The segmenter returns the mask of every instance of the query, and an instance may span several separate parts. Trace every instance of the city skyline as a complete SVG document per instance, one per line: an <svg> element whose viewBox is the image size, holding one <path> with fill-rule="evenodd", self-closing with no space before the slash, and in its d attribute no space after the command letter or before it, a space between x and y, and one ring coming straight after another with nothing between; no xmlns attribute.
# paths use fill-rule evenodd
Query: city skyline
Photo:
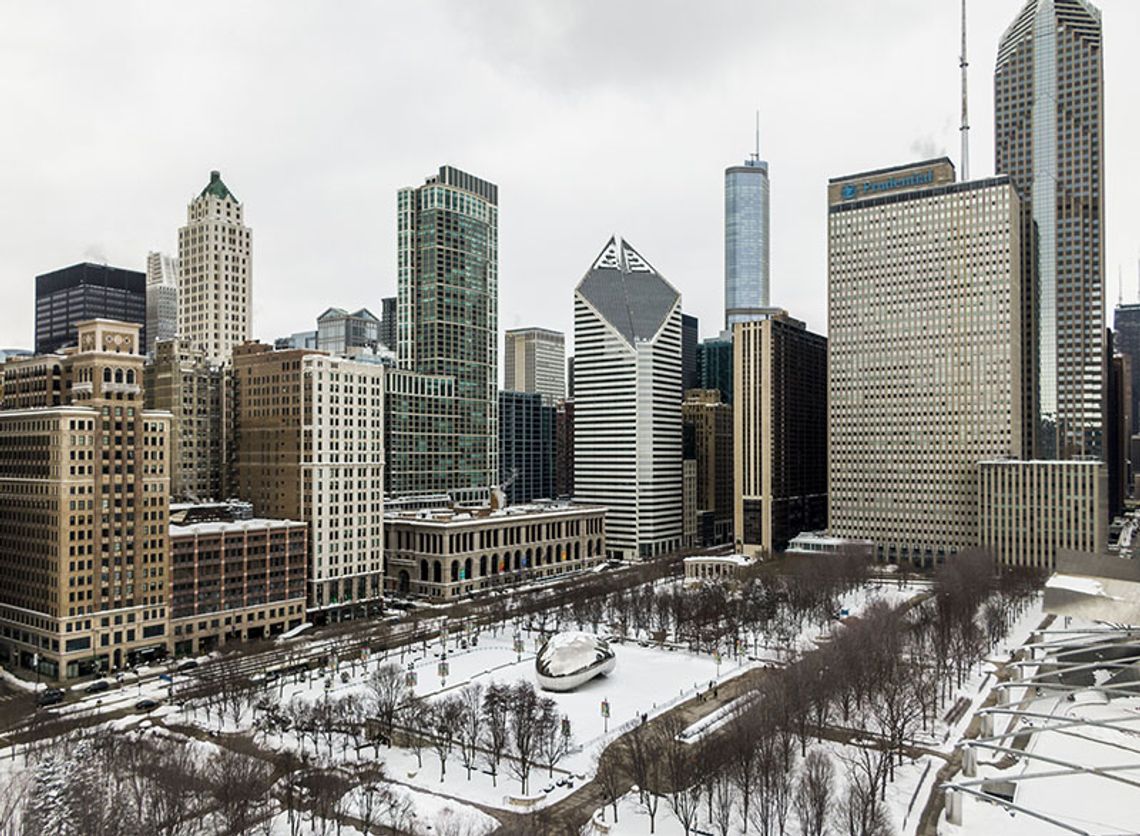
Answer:
<svg viewBox="0 0 1140 836"><path fill-rule="evenodd" d="M625 8L602 35L593 31L589 6L534 9L518 6L473 20L467 10L437 3L402 11L383 32L369 28L371 12L348 10L350 21L314 19L298 10L251 7L227 18L225 44L208 55L220 74L241 70L249 89L241 94L188 86L173 74L181 46L144 35L167 24L158 10L143 9L121 33L77 7L69 18L99 50L94 68L82 60L86 50L47 12L28 10L6 27L13 38L5 57L33 82L0 93L10 112L30 128L0 141L9 158L37 161L6 170L6 280L14 301L0 316L2 343L30 347L31 277L56 265L93 259L142 270L148 250L173 251L186 200L210 169L221 169L247 207L246 222L257 234L253 336L267 341L308 326L312 310L327 307L330 283L339 299L372 308L395 291L394 191L443 161L496 182L503 190L500 329L537 325L570 333L573 288L583 256L619 227L649 250L686 298L686 312L700 317L702 338L718 331L723 317L723 169L742 160L754 145L753 122L759 104L762 154L772 164L772 304L794 311L817 331L825 330L825 223L819 196L834 171L871 169L932 151L957 157L957 3L918 10L884 1L875 13L845 10L807 15L790 8L727 5L698 20L679 6L664 8L624 57L613 55L615 38L625 46L640 8ZM1120 93L1137 69L1126 38L1140 26L1140 10L1118 0L1105 0L1106 154L1106 294L1115 299L1117 267L1124 265L1125 300L1134 299L1139 222L1125 191L1140 167L1124 157L1137 120ZM470 37L461 55L472 71L459 85L461 114L471 126L459 136L419 103L406 100L388 70L418 44L399 44L398 33L430 21L443 26L442 38ZM1001 34L1023 3L1004 0L970 9L973 176L992 174L992 66ZM339 32L355 44L352 28L395 43L322 63L312 82L299 85L284 57ZM94 133L78 144L56 121L95 113L121 115L123 128L152 122L179 127L167 136L150 131ZM568 127L621 116L628 127L620 133L587 131L565 146ZM179 121L208 105L233 129L219 132ZM583 75L569 59L587 36L599 60ZM763 34L738 35L725 25L759 16L770 24ZM48 66L47 38L77 60ZM860 69L850 72L851 43L891 43L859 52ZM208 6L194 27L217 28L220 13ZM804 49L813 61L793 78L787 71ZM663 46L687 53L666 66L657 58ZM444 79L430 73L423 80L427 101ZM381 128L393 122L417 124L402 136ZM118 56L125 51L149 65L145 73ZM248 109L246 95L257 95L270 106ZM51 206L52 224L42 224L38 206ZM340 96L324 96L325 86L346 88ZM356 109L364 92L371 101L361 116ZM916 69L901 81L898 65ZM844 124L842 145L830 138Z"/></svg>

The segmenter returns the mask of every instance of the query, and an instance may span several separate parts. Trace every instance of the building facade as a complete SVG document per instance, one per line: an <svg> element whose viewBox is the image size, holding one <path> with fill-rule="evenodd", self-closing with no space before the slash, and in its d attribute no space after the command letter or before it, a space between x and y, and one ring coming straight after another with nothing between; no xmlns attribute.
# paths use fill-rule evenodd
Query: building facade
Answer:
<svg viewBox="0 0 1140 836"><path fill-rule="evenodd" d="M554 488L556 407L544 405L542 395L502 390L499 394L500 483L510 504L528 503L538 499L552 499L556 496Z"/></svg>
<svg viewBox="0 0 1140 836"><path fill-rule="evenodd" d="M1018 461L996 460L978 463L978 506L979 510L978 545L991 552L999 565L1053 570L1059 549L1101 553L1106 545L1106 473L1104 464L1097 461L1022 460Z"/></svg>
<svg viewBox="0 0 1140 836"><path fill-rule="evenodd" d="M645 559L678 549L682 538L681 295L627 243L612 237L575 289L575 411L574 496L579 502L607 507L607 548L614 558Z"/></svg>
<svg viewBox="0 0 1140 836"><path fill-rule="evenodd" d="M708 546L732 542L734 505L733 412L732 406L723 402L719 390L694 389L686 392L682 408L683 423L693 428L695 449L697 529L697 545Z"/></svg>
<svg viewBox="0 0 1140 836"><path fill-rule="evenodd" d="M1028 0L1000 41L995 68L995 171L1009 176L1021 195L1026 196L1036 235L1035 357L1037 454L1040 458L1102 457L1104 438L1102 419L1107 357L1104 341L1104 137L1102 37L1100 13L1088 0Z"/></svg>
<svg viewBox="0 0 1140 836"><path fill-rule="evenodd" d="M682 392L699 387L700 383L697 354L697 348L699 341L699 320L695 317L682 313Z"/></svg>
<svg viewBox="0 0 1140 836"><path fill-rule="evenodd" d="M385 430L386 446L385 487L388 498L445 494L454 491L458 440L455 413L455 378L448 375L429 375L391 368L385 371Z"/></svg>
<svg viewBox="0 0 1140 836"><path fill-rule="evenodd" d="M880 559L928 564L978 543L977 461L1025 455L1033 397L1027 379L1026 335L1033 287L1024 269L1022 207L1008 176L956 184L951 162L944 158L831 180L829 187L829 530L837 537L875 541Z"/></svg>
<svg viewBox="0 0 1140 836"><path fill-rule="evenodd" d="M259 640L272 638L304 623L306 615L306 581L308 558L307 525L299 521L260 519L233 519L224 514L207 521L178 521L172 512L169 534L171 556L170 577L171 642L174 655L204 654L235 640Z"/></svg>
<svg viewBox="0 0 1140 836"><path fill-rule="evenodd" d="M742 165L728 167L725 171L725 327L730 330L736 323L755 319L757 311L769 306L769 183L767 162L759 159L758 152Z"/></svg>
<svg viewBox="0 0 1140 836"><path fill-rule="evenodd" d="M449 375L455 379L454 427L457 440L449 489L487 488L498 481L498 204L498 186L449 166L443 166L420 187L399 189L397 200L398 262L397 351L400 368L429 375Z"/></svg>
<svg viewBox="0 0 1140 836"><path fill-rule="evenodd" d="M147 355L153 354L155 341L175 339L178 332L178 264L177 259L159 252L149 252L147 256L146 287L146 325L144 329Z"/></svg>
<svg viewBox="0 0 1140 836"><path fill-rule="evenodd" d="M218 171L212 171L209 183L187 207L187 224L179 229L179 291L178 334L188 347L202 351L211 365L218 365L229 359L233 348L252 338L252 237L250 228L244 224L244 207L224 184Z"/></svg>
<svg viewBox="0 0 1140 836"><path fill-rule="evenodd" d="M386 348L392 351L397 351L397 297L382 297L381 302L380 342Z"/></svg>
<svg viewBox="0 0 1140 836"><path fill-rule="evenodd" d="M828 512L827 385L828 339L808 331L803 324L781 312L763 320L741 323L734 326L734 366L733 441L735 496L733 518L734 539L740 552L766 558L783 551L797 534L825 526Z"/></svg>
<svg viewBox="0 0 1140 836"><path fill-rule="evenodd" d="M309 526L309 609L319 619L338 620L359 617L378 610L383 587L384 431L383 367L301 350L275 351L263 344L249 342L235 350L232 390L234 422L235 475L238 495L252 503L258 516L305 521Z"/></svg>
<svg viewBox="0 0 1140 836"><path fill-rule="evenodd" d="M101 264L81 263L37 276L35 282L35 354L50 354L77 343L77 324L82 321L100 318L139 324L146 339L147 276L140 272Z"/></svg>
<svg viewBox="0 0 1140 836"><path fill-rule="evenodd" d="M166 517L169 499L170 415L144 409L140 326L136 323L93 320L76 323L78 346L66 353L10 361L5 367L6 410L0 412L0 578L0 661L49 679L63 680L112 670L165 655L168 635L169 552Z"/></svg>
<svg viewBox="0 0 1140 836"><path fill-rule="evenodd" d="M511 391L540 394L544 406L553 406L555 402L566 397L566 368L565 335L560 332L541 328L526 328L505 331L504 370L504 389Z"/></svg>
<svg viewBox="0 0 1140 836"><path fill-rule="evenodd" d="M400 595L446 600L495 588L583 571L598 564L606 554L606 509L563 502L503 508L455 509L448 508L414 511L393 511L386 514L386 534L389 545L388 591Z"/></svg>
<svg viewBox="0 0 1140 836"><path fill-rule="evenodd" d="M371 312L364 308L352 313L340 308L329 308L317 318L317 348L322 351L343 356L350 354L354 349L377 349L380 343L380 321Z"/></svg>
<svg viewBox="0 0 1140 836"><path fill-rule="evenodd" d="M731 404L733 400L733 351L731 333L729 332L719 337L707 339L697 345L697 361L700 384L699 388L706 390L718 390L724 403Z"/></svg>
<svg viewBox="0 0 1140 836"><path fill-rule="evenodd" d="M559 402L556 407L555 424L555 470L554 474L555 494L558 498L568 498L574 495L574 400L570 398Z"/></svg>
<svg viewBox="0 0 1140 836"><path fill-rule="evenodd" d="M157 341L145 368L144 382L146 408L166 411L172 415L170 471L171 477L171 496L176 499L197 501L222 498L225 492L224 419L224 379L222 369L207 362L204 353L184 347L177 339Z"/></svg>
<svg viewBox="0 0 1140 836"><path fill-rule="evenodd" d="M1140 430L1140 304L1118 304L1115 309L1113 327L1115 352L1130 358L1130 382L1131 396L1130 407L1131 425L1129 429L1129 435L1137 434Z"/></svg>

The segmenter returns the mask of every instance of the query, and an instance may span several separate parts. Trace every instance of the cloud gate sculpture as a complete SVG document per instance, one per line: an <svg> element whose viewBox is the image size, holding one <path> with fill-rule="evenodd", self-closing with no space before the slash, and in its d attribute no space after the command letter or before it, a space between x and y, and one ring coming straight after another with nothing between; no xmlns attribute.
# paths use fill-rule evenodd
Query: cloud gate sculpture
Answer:
<svg viewBox="0 0 1140 836"><path fill-rule="evenodd" d="M551 691L571 691L596 676L610 673L615 667L615 655L607 642L592 634L581 632L565 632L554 635L544 643L536 658L536 678L541 688Z"/></svg>

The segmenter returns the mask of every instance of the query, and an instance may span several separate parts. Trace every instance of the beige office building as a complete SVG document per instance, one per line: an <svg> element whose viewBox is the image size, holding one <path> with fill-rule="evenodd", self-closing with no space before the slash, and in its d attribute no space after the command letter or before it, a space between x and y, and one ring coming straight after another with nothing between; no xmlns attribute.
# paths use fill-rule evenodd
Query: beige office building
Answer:
<svg viewBox="0 0 1140 836"><path fill-rule="evenodd" d="M1023 248L1023 207L1008 176L956 184L951 161L944 158L830 180L829 189L829 531L840 538L873 540L880 559L927 564L978 543L978 461L1029 455L1032 419L1031 352L1032 291Z"/></svg>
<svg viewBox="0 0 1140 836"><path fill-rule="evenodd" d="M696 465L696 508L697 544L705 546L731 542L732 536L733 494L733 406L723 403L719 389L692 389L685 392L682 407L683 425L693 427Z"/></svg>
<svg viewBox="0 0 1140 836"><path fill-rule="evenodd" d="M493 508L442 508L387 512L386 534L389 545L387 585L393 593L438 599L448 599L528 581L559 576L591 568L604 559L606 508L561 502Z"/></svg>
<svg viewBox="0 0 1140 836"><path fill-rule="evenodd" d="M96 319L77 323L78 346L59 354L11 360L5 365L5 410L0 412L0 579L0 662L37 673L44 678L63 680L120 667L164 654L167 645L169 559L166 516L169 498L170 414L143 409L142 362L139 324Z"/></svg>
<svg viewBox="0 0 1140 836"><path fill-rule="evenodd" d="M525 328L505 331L504 365L505 373L504 390L541 394L543 406L551 406L566 397L566 370L565 335L561 332L540 328Z"/></svg>
<svg viewBox="0 0 1140 836"><path fill-rule="evenodd" d="M228 360L234 346L251 339L251 278L252 274L251 231L243 222L243 206L224 184L218 171L212 171L209 183L187 208L187 225L179 229L178 284L178 334L188 347L202 351L209 363L216 365Z"/></svg>
<svg viewBox="0 0 1140 836"><path fill-rule="evenodd" d="M235 477L239 496L251 502L258 516L299 520L309 523L309 607L318 618L347 619L378 611L383 590L384 486L384 444L383 367L304 350L275 351L268 345L248 342L234 351L232 391L234 420Z"/></svg>
<svg viewBox="0 0 1140 836"><path fill-rule="evenodd" d="M789 317L785 311L769 309L762 320L737 323L733 328L734 515L734 539L738 550L749 556L767 557L784 550L797 533L821 528L827 521L827 338L808 331L804 323Z"/></svg>
<svg viewBox="0 0 1140 836"><path fill-rule="evenodd" d="M1099 461L1047 460L1028 461L997 460L978 463L979 546L991 552L1001 565L1052 570L1059 550L1101 553L1106 543L1107 470Z"/></svg>
<svg viewBox="0 0 1140 836"><path fill-rule="evenodd" d="M196 501L222 498L224 494L223 418L224 408L222 369L206 360L204 352L192 349L176 339L157 341L143 373L146 408L168 411L173 416L171 475L171 495L174 499Z"/></svg>

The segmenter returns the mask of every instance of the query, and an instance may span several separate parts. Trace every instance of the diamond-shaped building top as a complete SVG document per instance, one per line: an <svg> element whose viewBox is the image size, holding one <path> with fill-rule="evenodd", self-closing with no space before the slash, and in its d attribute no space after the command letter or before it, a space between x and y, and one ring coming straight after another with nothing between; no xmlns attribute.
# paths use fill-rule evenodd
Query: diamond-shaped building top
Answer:
<svg viewBox="0 0 1140 836"><path fill-rule="evenodd" d="M577 291L631 344L640 341L653 339L666 321L680 294L625 240L615 235L608 242L578 285Z"/></svg>

